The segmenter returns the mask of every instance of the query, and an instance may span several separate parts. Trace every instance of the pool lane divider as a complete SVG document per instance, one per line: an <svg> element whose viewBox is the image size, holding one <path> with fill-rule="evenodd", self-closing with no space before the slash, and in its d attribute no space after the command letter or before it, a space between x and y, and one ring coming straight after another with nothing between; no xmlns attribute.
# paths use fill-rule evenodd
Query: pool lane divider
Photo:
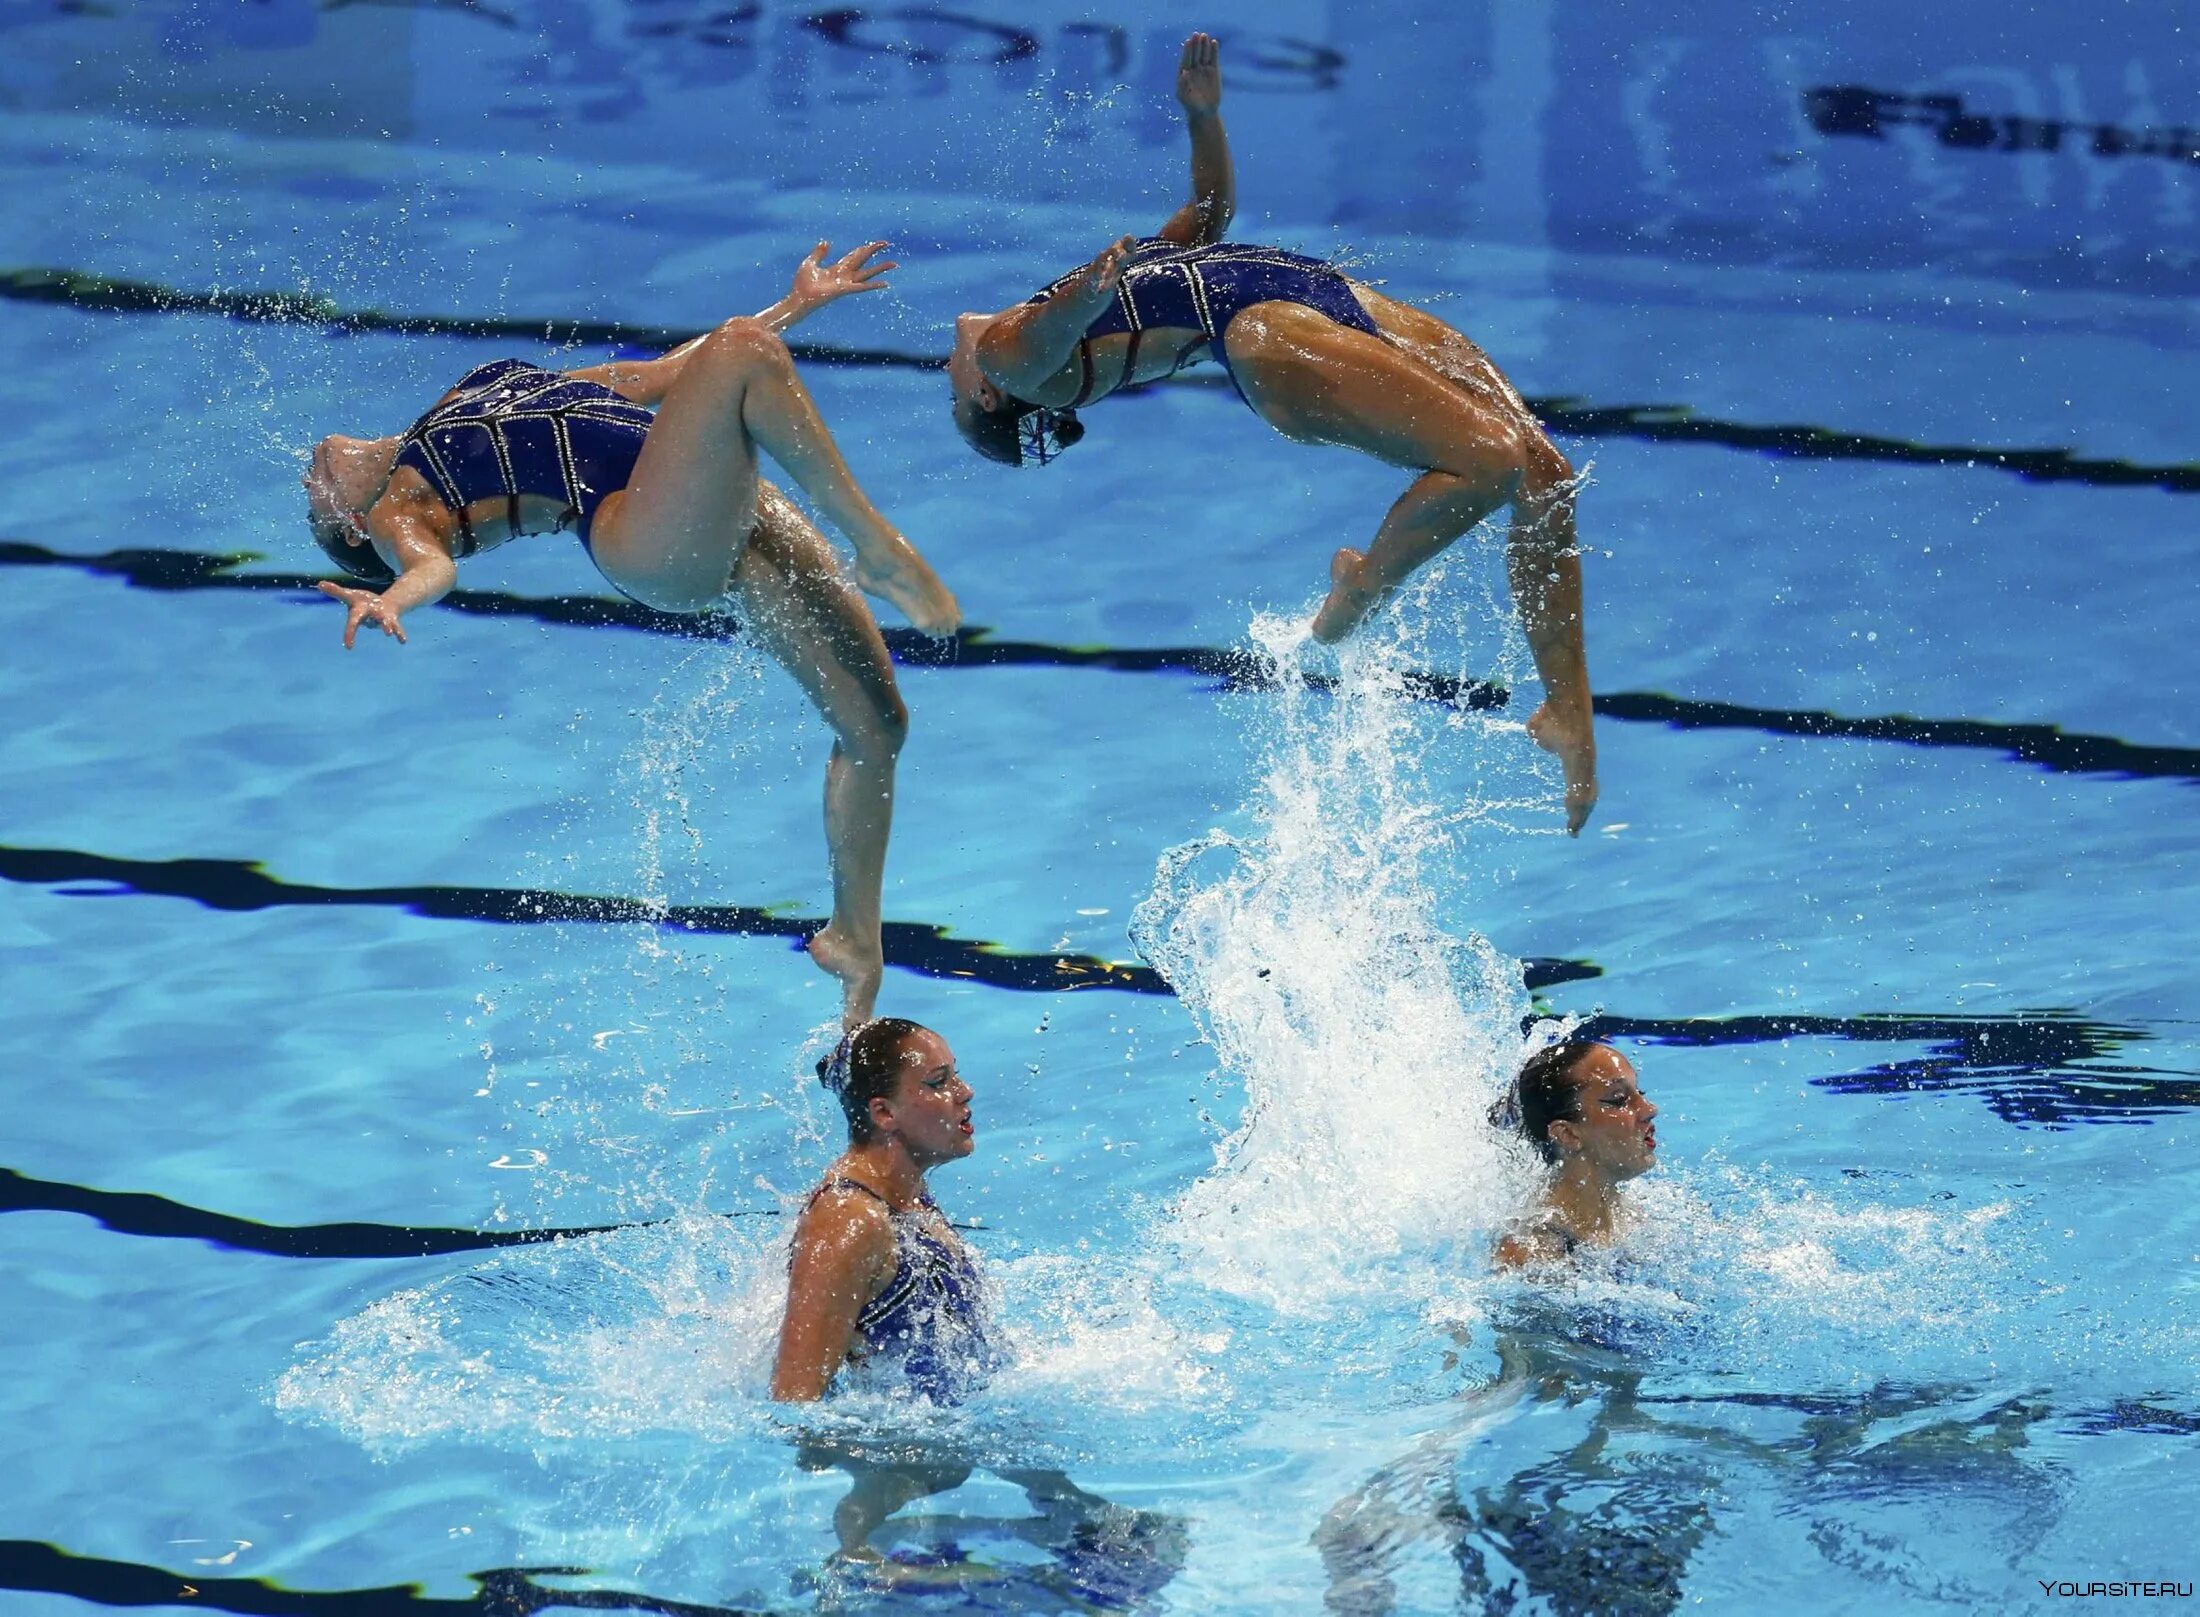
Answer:
<svg viewBox="0 0 2200 1617"><path fill-rule="evenodd" d="M73 849L0 846L0 880L58 888L67 896L133 895L183 898L220 912L251 912L290 907L393 908L424 918L510 925L597 924L645 925L695 934L787 938L799 944L824 925L823 918L786 916L759 907L732 905L666 905L627 897L574 894L542 889L471 887L431 884L353 888L286 882L250 861L196 858L149 860L118 858ZM888 921L883 925L886 964L924 976L1026 992L1108 989L1165 997L1171 990L1152 968L1080 954L1010 952L985 941L960 938L933 924ZM1586 961L1536 960L1527 961L1527 985L1533 989L1597 977L1602 970Z"/></svg>
<svg viewBox="0 0 2200 1617"><path fill-rule="evenodd" d="M2099 1022L2067 1010L2045 1009L2006 1014L1942 1015L1867 1013L1845 1017L1789 1013L1711 1018L1651 1018L1597 1013L1578 1029L1583 1037L1677 1047L1712 1048L1824 1037L1845 1042L1923 1044L1926 1054L1853 1072L1809 1078L1810 1086L1835 1094L1891 1097L1944 1093L1975 1093L2003 1122L2058 1130L2082 1123L2132 1123L2200 1107L2200 1075L2115 1061L2124 1045L2151 1039L2145 1028Z"/></svg>
<svg viewBox="0 0 2200 1617"><path fill-rule="evenodd" d="M0 1589L70 1597L93 1607L203 1609L260 1617L532 1617L536 1612L587 1609L658 1614L662 1617L770 1617L769 1613L749 1608L697 1603L619 1590L554 1588L536 1582L538 1576L573 1577L589 1575L589 1569L576 1567L507 1568L466 1574L477 1592L464 1599L426 1595L417 1582L360 1590L298 1591L261 1579L179 1573L165 1568L71 1553L47 1542L0 1539Z"/></svg>
<svg viewBox="0 0 2200 1617"><path fill-rule="evenodd" d="M1622 722L1655 723L1678 729L1742 729L1796 738L1884 741L1925 748L1992 751L2053 773L2200 780L2200 748L2148 745L2041 724L1887 715L1846 716L1823 710L1790 710L1684 698L1655 692L1613 692L1594 698L1598 715ZM987 628L966 627L950 640L938 640L901 627L883 630L895 662L919 669L1038 667L1187 675L1213 681L1216 688L1236 692L1275 689L1277 676L1266 660L1246 650L1210 647L1119 648L998 639ZM316 574L235 572L262 557L253 552L223 553L147 548L73 554L28 541L0 539L0 567L67 568L154 592L210 590L297 594L318 601ZM475 617L516 619L563 627L612 628L706 640L738 638L737 621L729 614L698 616L658 612L630 601L590 595L530 597L494 591L458 590L443 598L440 608ZM1409 697L1474 711L1498 711L1509 704L1509 691L1489 681L1414 670L1403 681ZM1332 688L1334 679L1314 672L1304 676L1317 689Z"/></svg>
<svg viewBox="0 0 2200 1617"><path fill-rule="evenodd" d="M2182 494L2200 492L2200 465L2145 465L2119 459L2077 456L2066 449L1933 445L1799 424L1751 424L1696 416L1688 406L1665 404L1599 406L1563 394L1526 401L1548 428L1563 435L1722 447L1787 459L1867 462L2001 471L2031 482L2072 483L2099 488L2151 488ZM346 309L323 297L276 290L188 290L57 267L0 267L0 300L63 306L91 313L203 315L244 322L294 325L346 334L378 333L662 350L700 335L698 328L563 318L390 313L371 309ZM811 364L938 371L947 356L798 342L788 344L793 357Z"/></svg>
<svg viewBox="0 0 2200 1617"><path fill-rule="evenodd" d="M336 1260L421 1258L532 1245L603 1234L643 1225L619 1224L580 1227L483 1230L344 1222L299 1226L270 1225L193 1206L148 1193L106 1191L32 1176L0 1167L0 1213L55 1212L83 1216L116 1233L148 1238L196 1240L230 1250L280 1257ZM766 1216L744 1212L721 1216Z"/></svg>

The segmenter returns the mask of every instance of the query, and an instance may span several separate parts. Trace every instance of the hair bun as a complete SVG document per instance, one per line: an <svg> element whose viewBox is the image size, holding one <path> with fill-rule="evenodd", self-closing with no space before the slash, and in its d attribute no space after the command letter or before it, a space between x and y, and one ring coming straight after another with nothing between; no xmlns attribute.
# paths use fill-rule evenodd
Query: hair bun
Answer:
<svg viewBox="0 0 2200 1617"><path fill-rule="evenodd" d="M839 1041L831 1055L820 1060L815 1067L818 1081L835 1095L843 1095L847 1086L855 1035L847 1034Z"/></svg>

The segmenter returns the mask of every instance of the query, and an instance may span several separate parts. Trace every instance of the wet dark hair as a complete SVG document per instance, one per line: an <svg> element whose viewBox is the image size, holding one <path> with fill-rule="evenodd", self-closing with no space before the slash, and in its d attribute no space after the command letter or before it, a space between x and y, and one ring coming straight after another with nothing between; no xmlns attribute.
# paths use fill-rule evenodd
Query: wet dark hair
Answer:
<svg viewBox="0 0 2200 1617"><path fill-rule="evenodd" d="M350 542L341 523L310 517L309 522L315 541L330 561L355 581L371 584L387 584L395 581L396 574L371 543L355 544Z"/></svg>
<svg viewBox="0 0 2200 1617"><path fill-rule="evenodd" d="M1573 1037L1535 1052L1523 1064L1511 1087L1489 1112L1492 1126L1518 1133L1529 1142L1548 1163L1558 1161L1558 1150L1547 1134L1551 1124L1557 1120L1580 1121L1582 1114L1577 1069L1593 1052L1606 1047L1597 1041Z"/></svg>
<svg viewBox="0 0 2200 1617"><path fill-rule="evenodd" d="M967 443L985 458L1006 465L1044 464L1082 439L1086 429L1072 410L1044 407L1011 397L991 412L974 407L957 413L957 425Z"/></svg>
<svg viewBox="0 0 2200 1617"><path fill-rule="evenodd" d="M931 1031L921 1025L899 1017L874 1018L844 1037L832 1055L817 1064L817 1078L838 1099L846 1117L852 1144L868 1143L876 1131L870 1113L871 1100L890 1097L902 1073L902 1049L910 1038Z"/></svg>

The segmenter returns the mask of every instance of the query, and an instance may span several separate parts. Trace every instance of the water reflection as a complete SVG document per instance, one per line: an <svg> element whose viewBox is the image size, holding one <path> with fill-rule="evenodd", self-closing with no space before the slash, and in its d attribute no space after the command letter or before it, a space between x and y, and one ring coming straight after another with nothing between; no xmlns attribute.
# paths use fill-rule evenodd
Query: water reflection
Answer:
<svg viewBox="0 0 2200 1617"><path fill-rule="evenodd" d="M1464 1609L1497 1613L1544 1608L1563 1617L1661 1617L1682 1607L1692 1563L1716 1535L1745 1533L1738 1501L1772 1499L1774 1518L1792 1526L1839 1573L1883 1585L1890 1597L1987 1602L1998 1592L1957 1570L1956 1537L1974 1566L2007 1565L2035 1551L2056 1520L2065 1485L2058 1467L2029 1452L2032 1429L2051 1414L2044 1401L1955 1384L1890 1384L1838 1395L1656 1390L1652 1376L1603 1346L1540 1325L1499 1332L1497 1374L1465 1395L1449 1419L1331 1508L1316 1532L1330 1613L1359 1617L1398 1610L1403 1579L1424 1587L1432 1558L1443 1557ZM1540 1457L1506 1472L1512 1428L1530 1423ZM1552 1430L1553 1420L1571 1425L1570 1441Z"/></svg>
<svg viewBox="0 0 2200 1617"><path fill-rule="evenodd" d="M1163 1513L1120 1506L1081 1487L1060 1471L1007 1465L943 1442L811 1436L798 1449L796 1462L809 1471L842 1470L851 1483L832 1514L837 1549L823 1567L797 1579L797 1588L816 1597L820 1611L840 1613L941 1608L964 1612L1134 1612L1148 1609L1184 1566L1190 1538L1184 1521ZM908 1506L955 1492L982 1470L1023 1491L1030 1515L999 1515L940 1509L898 1514Z"/></svg>

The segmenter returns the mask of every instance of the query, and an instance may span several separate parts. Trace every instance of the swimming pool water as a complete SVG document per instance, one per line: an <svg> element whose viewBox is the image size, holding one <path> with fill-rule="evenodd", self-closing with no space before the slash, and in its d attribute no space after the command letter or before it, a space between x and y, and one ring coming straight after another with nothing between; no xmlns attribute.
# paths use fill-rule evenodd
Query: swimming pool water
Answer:
<svg viewBox="0 0 2200 1617"><path fill-rule="evenodd" d="M1539 9L1407 31L1394 7L1231 16L1250 66L1231 92L1246 236L1339 254L1472 333L1550 413L1578 465L1605 800L1580 842L1557 834L1555 775L1518 730L1535 694L1491 540L1470 540L1341 661L1299 643L1330 550L1371 531L1398 474L1276 438L1211 383L1120 402L1047 474L1011 477L960 452L936 372L884 363L805 367L853 465L986 630L953 658L901 662L913 723L888 874L889 1009L940 1027L978 1090L979 1154L936 1184L997 1278L1013 1363L967 1411L887 1424L979 1470L889 1527L912 1582L878 1589L826 1567L840 1477L761 1403L786 1209L835 1150L832 1110L809 1077L834 997L792 942L827 901L815 800L826 737L791 685L744 647L548 605L609 592L562 541L516 545L468 568L478 601L345 657L298 521L297 452L323 430L386 427L471 363L558 345L32 300L26 275L0 313L16 428L0 448L9 689L0 925L8 988L0 1574L11 1607L535 1611L570 1602L664 1610L1867 1612L2060 1608L2038 1582L2195 1577L2176 1513L2195 1496L2192 944L2191 321L2175 166L1835 139L1715 188L1674 98L1727 83L1755 141L1759 80L1946 89L1969 70L1949 42L1746 22L1733 53L1611 4L1613 93L1581 28ZM895 292L828 310L804 338L932 356L955 309L996 306L1168 205L1181 157L1148 106L1159 12L1105 35L1048 12L976 106L1052 121L1008 155L950 142L977 48L945 14L858 17L848 38L914 41L866 68L795 12L734 20L635 7L76 11L13 6L0 147L10 268L74 270L189 293L304 289L350 311L693 328L770 301L812 240L894 239ZM1477 1121L1529 1013L1602 1018L1666 1111L1640 1239L1556 1297L1487 1278L1485 1239L1519 1185ZM1525 106L1544 136L1450 130L1435 55L1470 55L1477 121ZM271 62L395 39L410 53L256 99ZM2160 68L2150 113L2106 106L2100 40L2068 58L2092 118L2173 124L2180 82ZM1836 193L1850 233L1764 202L1799 171ZM2046 218L2085 197L2119 242L2063 252ZM1425 700L1427 669L1512 688L1504 706ZM440 133L431 120L470 71L497 90ZM1081 1490L1037 1503L1003 1474L1038 1469ZM1580 129L1621 133L1591 190ZM2011 471L1990 452L2050 448L2074 463ZM880 1442L867 1409L824 1438Z"/></svg>

